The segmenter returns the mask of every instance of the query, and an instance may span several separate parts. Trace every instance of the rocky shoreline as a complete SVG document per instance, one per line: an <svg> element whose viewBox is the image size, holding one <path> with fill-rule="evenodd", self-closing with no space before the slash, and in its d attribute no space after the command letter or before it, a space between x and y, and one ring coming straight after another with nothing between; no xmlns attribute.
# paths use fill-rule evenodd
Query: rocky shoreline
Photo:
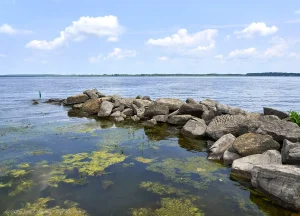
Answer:
<svg viewBox="0 0 300 216"><path fill-rule="evenodd" d="M69 106L73 108L68 112L75 113L83 113L101 118L108 118L116 122L121 122L127 119L143 124L146 127L154 127L158 124L169 124L180 128L181 135L195 139L203 139L214 140L208 142L208 159L222 161L226 165L232 165L231 172L232 176L249 182L250 187L262 193L276 204L300 213L300 128L297 124L290 122L288 114L284 112L270 108L264 108L264 114L248 112L242 109L222 104L216 101L208 99L198 102L189 97L185 102L178 99L170 98L163 98L151 100L149 96L138 96L135 98L123 98L119 95L107 96L101 93L97 89L85 90L82 94L71 96L66 99L48 99L46 103ZM35 100L33 104L39 103Z"/></svg>

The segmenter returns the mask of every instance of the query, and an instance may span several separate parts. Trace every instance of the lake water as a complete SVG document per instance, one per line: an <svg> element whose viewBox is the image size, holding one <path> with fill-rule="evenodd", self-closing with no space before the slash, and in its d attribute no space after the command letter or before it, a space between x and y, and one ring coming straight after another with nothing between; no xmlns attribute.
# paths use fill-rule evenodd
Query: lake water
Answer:
<svg viewBox="0 0 300 216"><path fill-rule="evenodd" d="M230 168L207 160L206 145L205 140L191 140L180 136L178 128L162 125L154 129L145 129L139 125L128 121L116 124L106 120L68 116L68 108L41 103L33 106L30 100L38 98L38 91L42 91L42 99L53 97L64 98L81 92L90 88L96 88L104 94L119 94L124 97L134 97L138 95L148 95L153 99L161 97L172 97L184 99L191 97L199 101L206 98L211 98L226 104L241 107L250 111L262 112L262 106L272 107L287 111L292 110L300 111L300 78L290 77L164 77L95 77L89 78L0 78L0 91L2 95L0 106L0 215L36 215L38 211L50 212L54 215L132 215L241 215L262 215L289 216L291 212L278 207L259 194L246 188L245 185L230 178Z"/></svg>

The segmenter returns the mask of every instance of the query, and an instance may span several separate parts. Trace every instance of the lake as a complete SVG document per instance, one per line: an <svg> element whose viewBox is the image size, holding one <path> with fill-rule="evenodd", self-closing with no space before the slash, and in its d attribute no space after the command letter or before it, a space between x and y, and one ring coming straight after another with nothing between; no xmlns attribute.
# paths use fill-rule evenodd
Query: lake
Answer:
<svg viewBox="0 0 300 216"><path fill-rule="evenodd" d="M0 78L0 91L2 95L0 106L0 215L36 215L36 211L50 212L54 215L90 215L94 216L129 215L209 215L217 216L226 215L262 215L289 216L291 212L273 204L266 198L254 191L250 191L243 182L236 181L230 177L230 168L222 164L207 160L206 141L189 139L181 136L178 128L165 125L161 125L154 129L147 129L138 124L128 121L117 123L105 120L68 116L68 108L42 103L33 106L31 100L39 98L38 90L42 92L42 99L67 97L95 87L104 94L119 94L123 97L135 97L139 95L149 95L152 99L170 97L184 99L191 97L199 101L203 99L210 98L226 104L243 108L249 111L261 112L264 106L280 109L284 111L295 110L300 112L300 78L292 77L91 77L15 78Z"/></svg>

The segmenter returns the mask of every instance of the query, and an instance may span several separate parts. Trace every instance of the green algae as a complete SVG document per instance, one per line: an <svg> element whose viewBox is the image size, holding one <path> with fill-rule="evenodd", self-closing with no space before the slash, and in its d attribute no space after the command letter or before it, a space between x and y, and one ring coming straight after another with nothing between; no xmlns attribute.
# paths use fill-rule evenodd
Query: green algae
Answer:
<svg viewBox="0 0 300 216"><path fill-rule="evenodd" d="M135 216L202 216L203 214L192 202L192 201L188 199L170 198L162 198L161 203L160 202L161 207L157 209L154 210L145 208L135 209L132 210L132 215Z"/></svg>
<svg viewBox="0 0 300 216"><path fill-rule="evenodd" d="M56 216L60 215L61 216L88 216L87 212L81 209L77 208L77 206L62 208L59 206L57 206L49 208L47 205L48 202L54 200L48 197L46 198L40 198L34 203L27 203L23 208L15 210L7 210L4 214L4 216L30 216L34 215L41 216Z"/></svg>
<svg viewBox="0 0 300 216"><path fill-rule="evenodd" d="M49 150L45 149L40 149L42 150L37 150L29 152L26 153L29 154L30 154L34 156L43 155L47 154L51 154L53 153Z"/></svg>
<svg viewBox="0 0 300 216"><path fill-rule="evenodd" d="M153 159L151 159L142 157L136 157L135 160L142 163L147 164L151 163L155 160Z"/></svg>
<svg viewBox="0 0 300 216"><path fill-rule="evenodd" d="M0 189L3 188L8 188L12 186L13 182L11 180L10 182L4 183L0 182Z"/></svg>
<svg viewBox="0 0 300 216"><path fill-rule="evenodd" d="M21 168L28 168L30 165L27 163L21 163L23 164L19 164L18 167Z"/></svg>
<svg viewBox="0 0 300 216"><path fill-rule="evenodd" d="M123 168L127 168L132 167L136 164L133 162L129 163L123 163L122 166Z"/></svg>
<svg viewBox="0 0 300 216"><path fill-rule="evenodd" d="M23 192L27 191L32 188L33 184L33 181L31 180L24 180L26 181L20 180L20 183L15 187L16 188L7 195L11 196L15 196Z"/></svg>
<svg viewBox="0 0 300 216"><path fill-rule="evenodd" d="M113 185L114 185L114 182L113 181L105 180L102 182L102 185L103 189L107 190L109 188Z"/></svg>
<svg viewBox="0 0 300 216"><path fill-rule="evenodd" d="M161 196L169 195L173 194L179 196L183 196L189 193L187 190L179 189L169 185L163 184L158 182L154 182L144 181L145 182L141 182L140 187L150 192L157 194Z"/></svg>
<svg viewBox="0 0 300 216"><path fill-rule="evenodd" d="M161 162L154 163L148 166L146 169L153 172L157 172L162 174L167 179L177 183L181 183L189 185L198 189L206 189L211 182L216 181L225 181L224 175L219 175L221 174L215 172L225 168L220 164L209 161L205 158L201 157L191 157L186 159L171 159L173 158L166 159ZM196 181L191 178L191 174L196 174L200 179Z"/></svg>
<svg viewBox="0 0 300 216"><path fill-rule="evenodd" d="M10 170L9 174L13 177L16 178L21 177L27 175L29 171L28 170L20 169L12 169L14 170Z"/></svg>

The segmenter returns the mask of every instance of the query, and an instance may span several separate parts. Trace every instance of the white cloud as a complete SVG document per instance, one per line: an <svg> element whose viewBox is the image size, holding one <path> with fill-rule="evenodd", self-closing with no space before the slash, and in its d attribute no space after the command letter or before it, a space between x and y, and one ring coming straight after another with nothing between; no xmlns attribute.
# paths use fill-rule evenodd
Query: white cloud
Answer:
<svg viewBox="0 0 300 216"><path fill-rule="evenodd" d="M295 13L296 14L300 14L300 10L296 10Z"/></svg>
<svg viewBox="0 0 300 216"><path fill-rule="evenodd" d="M286 50L288 49L288 45L286 41L284 39L277 36L274 36L270 41L270 43L273 45L265 51L263 55L263 56L267 58L276 57L280 57L286 55L287 55Z"/></svg>
<svg viewBox="0 0 300 216"><path fill-rule="evenodd" d="M251 38L258 35L259 36L267 36L276 33L278 30L279 29L275 26L268 27L265 23L258 22L256 23L252 23L247 27L240 31L235 31L234 34L236 34L238 38Z"/></svg>
<svg viewBox="0 0 300 216"><path fill-rule="evenodd" d="M101 37L107 37L107 41L117 41L119 35L123 32L123 27L119 24L117 16L111 16L97 17L80 17L79 20L73 22L71 26L67 27L62 31L60 32L60 36L56 38L51 41L41 40L34 40L29 42L25 47L30 48L44 50L52 50L62 46L66 44L69 40L76 41L80 41L84 39L89 35Z"/></svg>
<svg viewBox="0 0 300 216"><path fill-rule="evenodd" d="M168 57L164 56L158 57L158 60L161 61L168 61L169 60Z"/></svg>
<svg viewBox="0 0 300 216"><path fill-rule="evenodd" d="M0 58L5 58L7 56L4 54L0 54Z"/></svg>
<svg viewBox="0 0 300 216"><path fill-rule="evenodd" d="M118 60L131 57L135 57L137 53L136 52L135 50L123 50L119 48L114 48L114 50L113 51L109 53L105 56L101 54L95 57L90 57L89 60L90 63L94 63L103 60L107 60L114 59Z"/></svg>
<svg viewBox="0 0 300 216"><path fill-rule="evenodd" d="M1 33L4 34L12 35L23 34L31 34L32 32L33 31L26 30L16 29L11 26L7 24L4 24L0 26L0 35Z"/></svg>
<svg viewBox="0 0 300 216"><path fill-rule="evenodd" d="M231 51L228 56L230 59L234 58L243 59L247 59L252 57L256 55L256 48L250 47L252 48L242 49L238 50L240 49L238 49Z"/></svg>

